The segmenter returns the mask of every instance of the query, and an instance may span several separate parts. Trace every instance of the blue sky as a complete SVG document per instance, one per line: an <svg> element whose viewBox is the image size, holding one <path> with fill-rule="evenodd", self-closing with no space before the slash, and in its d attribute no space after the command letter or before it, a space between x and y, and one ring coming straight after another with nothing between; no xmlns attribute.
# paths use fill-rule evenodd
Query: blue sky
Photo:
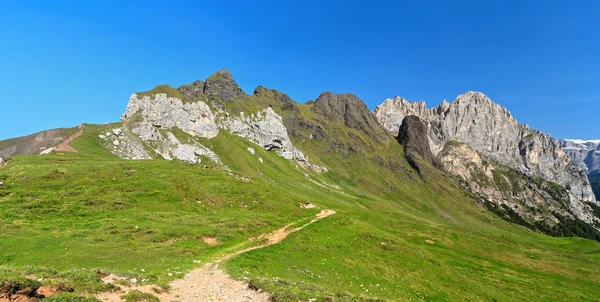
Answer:
<svg viewBox="0 0 600 302"><path fill-rule="evenodd" d="M481 91L508 108L519 121L559 138L600 138L600 23L600 1L369 1L210 1L7 1L0 3L0 115L0 140L51 128L73 126L83 122L96 123L118 121L132 92L149 90L156 85L167 83L175 86L205 78L218 69L228 68L246 92L250 94L257 85L279 89L300 103L315 98L322 92L355 93L372 109L387 98L399 95L411 100L425 100L431 108L444 99L453 100L457 95L469 90Z"/></svg>

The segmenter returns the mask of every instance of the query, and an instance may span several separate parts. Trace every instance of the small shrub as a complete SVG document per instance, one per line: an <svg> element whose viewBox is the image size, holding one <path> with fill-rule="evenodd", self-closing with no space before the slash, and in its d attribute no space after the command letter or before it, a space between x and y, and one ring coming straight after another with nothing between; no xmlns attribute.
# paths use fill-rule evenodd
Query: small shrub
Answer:
<svg viewBox="0 0 600 302"><path fill-rule="evenodd" d="M160 302L158 298L151 294L142 292L137 290L135 290L121 296L121 300L122 299L126 302Z"/></svg>

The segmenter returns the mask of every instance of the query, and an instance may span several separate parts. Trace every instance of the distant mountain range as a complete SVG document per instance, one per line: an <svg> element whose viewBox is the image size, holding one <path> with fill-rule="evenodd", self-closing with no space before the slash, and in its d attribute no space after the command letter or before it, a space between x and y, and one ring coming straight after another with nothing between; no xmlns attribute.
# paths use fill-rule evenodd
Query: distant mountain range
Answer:
<svg viewBox="0 0 600 302"><path fill-rule="evenodd" d="M600 140L590 140L568 139L562 139L560 141L564 151L572 157L574 161L585 169L588 174L589 179L596 197L600 196Z"/></svg>

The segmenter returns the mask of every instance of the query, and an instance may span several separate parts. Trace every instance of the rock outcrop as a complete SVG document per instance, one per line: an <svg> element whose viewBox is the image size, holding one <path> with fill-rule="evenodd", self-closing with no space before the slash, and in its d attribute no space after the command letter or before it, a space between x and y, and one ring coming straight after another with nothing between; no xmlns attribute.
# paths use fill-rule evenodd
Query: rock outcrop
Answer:
<svg viewBox="0 0 600 302"><path fill-rule="evenodd" d="M449 173L456 176L468 189L480 197L484 203L493 203L487 205L505 215L509 212L515 212L519 217L519 222L544 231L550 226L559 222L563 219L579 219L591 225L598 221L590 211L589 206L574 198L570 192L563 187L537 177L530 176L511 168L484 154L479 153L466 144L452 142L440 152L439 157L443 167Z"/></svg>
<svg viewBox="0 0 600 302"><path fill-rule="evenodd" d="M429 144L427 127L419 117L414 115L408 115L403 120L401 125L398 130L397 142L404 146L405 156L408 162L417 172L421 173L421 167L417 158L418 157L427 162L437 167L441 166L431 152Z"/></svg>
<svg viewBox="0 0 600 302"><path fill-rule="evenodd" d="M275 149L276 154L288 160L295 160L318 172L327 172L327 168L310 163L309 159L304 154L304 153L293 146L281 116L276 113L271 107L268 107L254 114L247 115L242 111L239 116L220 115L218 121L219 127L230 132L230 133L247 139L267 150Z"/></svg>
<svg viewBox="0 0 600 302"><path fill-rule="evenodd" d="M590 185L583 169L572 161L569 156L565 154L557 140L542 132L530 129L525 125L518 124L507 109L493 102L482 93L470 91L459 96L451 103L444 101L435 108L427 110L424 103L412 103L400 98L386 101L375 109L375 114L381 124L391 132L398 128L406 115L416 115L426 122L431 151L443 161L444 153L440 153L447 145L456 142L464 143L478 153L529 177L542 179L559 185L568 189L571 208L576 217L588 223L592 221L591 209L583 203L596 201Z"/></svg>
<svg viewBox="0 0 600 302"><path fill-rule="evenodd" d="M191 84L185 84L178 87L178 91L182 93L183 95L189 99L196 99L201 97L204 95L205 83L202 81L196 80L198 81L195 81Z"/></svg>
<svg viewBox="0 0 600 302"><path fill-rule="evenodd" d="M153 155L148 152L142 139L130 131L124 131L120 128L113 128L106 126L103 132L97 136L101 141L103 146L112 153L117 156L124 159L135 160L152 159ZM154 152L155 155L158 152Z"/></svg>
<svg viewBox="0 0 600 302"><path fill-rule="evenodd" d="M365 103L356 96L352 94L334 94L330 92L325 92L320 95L314 103L312 110L316 113L321 115L332 121L342 121L347 127L363 131L367 135L374 138L380 142L384 142L388 141L388 135L382 127L378 123L373 113L369 111Z"/></svg>
<svg viewBox="0 0 600 302"><path fill-rule="evenodd" d="M428 119L429 113L425 102L411 102L401 97L397 96L393 99L388 99L374 110L374 113L378 122L390 133L397 134L405 116L410 115L414 115L423 118L426 122Z"/></svg>
<svg viewBox="0 0 600 302"><path fill-rule="evenodd" d="M219 126L233 134L247 139L268 150L276 149L277 154L287 159L294 159L304 161L306 160L303 153L295 148L292 144L288 135L287 130L282 121L281 116L274 112L270 106L261 111L247 116L242 112L238 117L222 116L219 122Z"/></svg>
<svg viewBox="0 0 600 302"><path fill-rule="evenodd" d="M246 94L238 85L233 78L230 72L224 69L218 71L209 77L204 84L204 94L210 96L216 96L224 101L229 102L240 99L246 98Z"/></svg>
<svg viewBox="0 0 600 302"><path fill-rule="evenodd" d="M215 154L199 142L196 138L213 139L222 130L247 139L267 150L275 150L276 154L290 160L294 160L318 172L327 172L326 168L311 163L303 152L293 146L281 116L269 106L255 113L247 114L239 110L239 115L229 112L227 102L237 101L237 108L253 108L257 105L249 104L251 100L239 87L229 72L225 70L220 70L205 81L196 81L191 84L182 85L176 90L165 85L150 92L132 95L125 113L122 117L123 133L115 136L106 134L103 138L109 143L112 139L113 144L106 144L110 151L121 157L131 159L144 159L158 156L168 159L177 159L195 163L206 157L217 163L221 163ZM255 91L255 96L268 99L281 106L281 110L299 113L298 105L286 95L278 91L259 86ZM183 141L173 134L178 131L188 136L187 141Z"/></svg>
<svg viewBox="0 0 600 302"><path fill-rule="evenodd" d="M157 140L160 136L159 129L170 129L176 127L187 133L197 137L210 138L217 136L219 131L215 121L215 117L209 106L204 102L200 101L190 102L185 102L175 97L168 97L167 94L161 93L151 96L145 96L140 98L135 94L131 95L126 111L120 120L125 121L132 121L132 132L139 136L143 140Z"/></svg>

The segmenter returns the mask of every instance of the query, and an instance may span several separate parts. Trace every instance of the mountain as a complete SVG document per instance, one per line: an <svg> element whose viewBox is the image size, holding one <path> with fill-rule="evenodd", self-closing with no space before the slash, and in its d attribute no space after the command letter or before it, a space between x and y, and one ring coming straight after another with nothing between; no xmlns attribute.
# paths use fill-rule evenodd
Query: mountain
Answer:
<svg viewBox="0 0 600 302"><path fill-rule="evenodd" d="M600 185L599 181L600 165L600 140L588 140L566 139L561 139L560 142L565 153L572 157L573 161L581 166L587 172L594 192L598 199L600 195Z"/></svg>
<svg viewBox="0 0 600 302"><path fill-rule="evenodd" d="M565 139L561 139L560 142L563 149L567 154L573 158L573 161L581 166L589 173L600 170L600 140L589 140Z"/></svg>
<svg viewBox="0 0 600 302"><path fill-rule="evenodd" d="M421 160L454 176L492 211L510 220L553 235L565 234L563 221L572 221L595 227L600 221L594 214L595 196L585 171L565 154L560 144L569 144L565 151L580 150L575 161L595 163L591 150L599 146L593 142L558 141L546 134L517 123L508 110L492 101L482 93L470 91L458 97L451 103L445 101L429 110L424 102L411 102L399 97L387 100L371 112L359 98L352 94L322 93L314 102L301 106L281 91L258 86L252 95L247 95L238 85L228 70L219 70L204 81L198 81L175 88L162 84L149 91L133 94L119 124L98 135L101 146L122 159L175 159L191 163L212 162L227 170L231 170L210 147L210 141L224 131L252 142L258 146L318 173L342 169L333 158L343 159L371 157L373 161L390 168L390 174L376 183L361 173L349 172L348 179L354 179L356 185L365 185L385 192L392 191L401 165L385 147L393 140L404 146L404 160L421 175ZM65 129L46 132L6 142L0 152L6 156L20 154L37 154L44 150L50 151L66 139L57 135ZM372 173L387 174L375 168Z"/></svg>
<svg viewBox="0 0 600 302"><path fill-rule="evenodd" d="M22 137L0 141L0 158L5 157L9 157L14 155L33 154L41 154L48 153L54 150L70 152L74 152L76 151L69 146L70 141L80 135L81 126L76 128L62 128L43 131L30 135Z"/></svg>
<svg viewBox="0 0 600 302"><path fill-rule="evenodd" d="M555 139L517 123L507 110L480 93L469 92L430 110L426 105L398 98L386 101L372 113L356 94L324 92L308 103L298 103L279 90L258 86L249 94L243 91L228 70L220 70L207 78L176 87L165 85L131 95L120 121L100 125L84 124L0 142L0 299L32 301L48 288L66 295L96 296L105 301L118 300L124 290L129 295L171 297L182 292L183 284L190 286L178 299L185 301L197 299L198 279L230 284L267 292L271 301L506 300L552 300L593 301L600 295L598 209L586 173L565 154ZM223 297L220 286L213 294L225 301L243 300L248 297ZM224 275L247 283L226 283Z"/></svg>
<svg viewBox="0 0 600 302"><path fill-rule="evenodd" d="M595 198L584 170L578 165L562 150L560 142L546 134L518 123L507 109L495 103L482 93L470 91L459 96L451 103L444 101L438 106L429 110L424 102L410 102L400 97L389 99L375 109L374 113L378 120L389 132L394 133L398 130L403 120L412 115L418 116L427 123L431 151L438 157L446 171L462 180L470 190L478 195L495 210L512 217L516 214L516 221L553 234L549 228L564 220L579 220L594 227L600 220L594 215Z"/></svg>

